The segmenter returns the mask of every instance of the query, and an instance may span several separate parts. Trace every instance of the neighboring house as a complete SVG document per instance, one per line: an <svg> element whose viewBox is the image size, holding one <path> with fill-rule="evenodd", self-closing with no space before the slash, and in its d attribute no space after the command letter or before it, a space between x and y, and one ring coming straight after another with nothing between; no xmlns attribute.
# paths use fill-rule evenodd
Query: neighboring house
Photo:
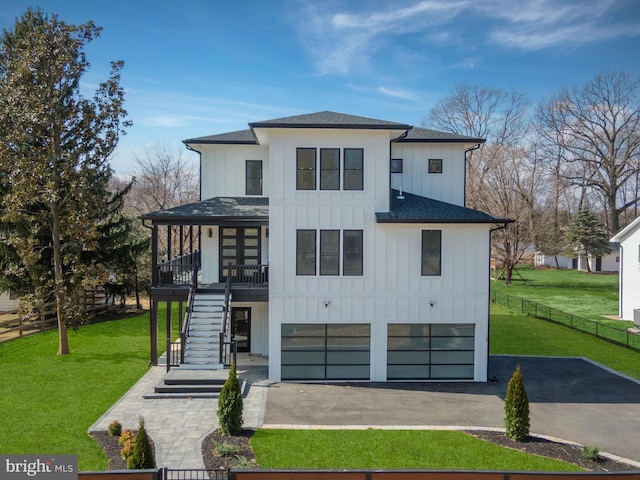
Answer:
<svg viewBox="0 0 640 480"><path fill-rule="evenodd" d="M580 253L577 258L570 258L560 255L554 256L546 255L541 252L536 252L534 258L534 267L539 268L546 267L564 269L575 269L587 271L587 261L592 272L616 272L620 271L620 247L618 242L610 242L609 246L611 253L601 257L594 257L590 255L587 258Z"/></svg>
<svg viewBox="0 0 640 480"><path fill-rule="evenodd" d="M19 296L10 291L0 292L0 312L7 312L17 310L19 301Z"/></svg>
<svg viewBox="0 0 640 480"><path fill-rule="evenodd" d="M192 289L186 316L190 318L179 361L176 348L169 361L184 368L215 368L215 364L229 363L228 339L235 338L239 350L269 356L269 378L274 381L299 380L465 380L486 381L489 355L489 262L491 229L509 222L465 207L465 156L485 140L412 127L404 124L330 112L322 112L252 123L247 130L185 140L186 147L200 154L202 202L144 215L142 220L154 227L152 309L152 363L157 364L158 301L188 302L187 287L198 281L199 290ZM178 257L158 264L158 235L168 225L182 231Z"/></svg>
<svg viewBox="0 0 640 480"><path fill-rule="evenodd" d="M621 319L626 320L633 320L640 326L640 218L638 218L614 236L611 241L616 242L620 242L620 271L619 294L619 314Z"/></svg>

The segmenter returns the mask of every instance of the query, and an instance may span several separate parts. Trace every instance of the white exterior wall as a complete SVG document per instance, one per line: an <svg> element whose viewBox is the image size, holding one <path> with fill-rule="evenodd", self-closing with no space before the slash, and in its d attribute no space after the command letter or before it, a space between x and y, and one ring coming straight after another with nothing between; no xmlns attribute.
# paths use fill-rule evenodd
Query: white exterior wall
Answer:
<svg viewBox="0 0 640 480"><path fill-rule="evenodd" d="M19 299L11 299L10 293L9 291L0 293L0 312L4 312L16 310L18 307Z"/></svg>
<svg viewBox="0 0 640 480"><path fill-rule="evenodd" d="M634 232L621 242L621 265L620 288L620 318L626 320L633 320L633 309L640 309L640 222Z"/></svg>
<svg viewBox="0 0 640 480"><path fill-rule="evenodd" d="M389 140L394 137L384 132L314 130L302 131L298 129L292 133L280 130L269 131L271 192L270 198L269 359L270 380L279 381L281 377L280 340L282 323L371 323L371 379L377 381L386 380L386 340L388 323L476 323L475 368L475 381L486 381L487 355L489 225L436 225L376 224L375 213L388 211L389 189ZM362 229L364 233L364 276L296 276L296 229ZM296 191L296 147L364 148L364 191ZM422 229L439 229L443 230L442 273L441 277L422 277L420 272L421 258L421 233ZM462 192L464 176L458 178ZM429 195L425 190L414 192Z"/></svg>
<svg viewBox="0 0 640 480"><path fill-rule="evenodd" d="M196 145L201 153L201 198L206 199L217 197L239 197L246 196L246 177L245 173L246 165L246 160L263 160L263 187L262 196L269 197L269 167L268 162L269 148L265 146L239 145Z"/></svg>
<svg viewBox="0 0 640 480"><path fill-rule="evenodd" d="M460 144L444 144L422 143L414 144L394 143L392 149L392 158L401 158L403 162L403 174L392 174L391 187L406 192L443 201L457 205L464 206L464 196L465 160L464 147ZM442 159L442 173L428 173L428 159Z"/></svg>
<svg viewBox="0 0 640 480"><path fill-rule="evenodd" d="M545 267L564 269L573 269L573 260L569 258L565 257L561 255L555 256L545 255L541 253L535 253L535 267Z"/></svg>

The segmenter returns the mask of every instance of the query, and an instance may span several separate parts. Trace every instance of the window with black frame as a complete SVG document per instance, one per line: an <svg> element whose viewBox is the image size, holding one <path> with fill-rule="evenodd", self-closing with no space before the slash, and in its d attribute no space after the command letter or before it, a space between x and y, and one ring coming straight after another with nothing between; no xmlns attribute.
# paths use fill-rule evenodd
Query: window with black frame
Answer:
<svg viewBox="0 0 640 480"><path fill-rule="evenodd" d="M297 168L296 187L297 190L316 190L316 148L297 148L297 159L296 164Z"/></svg>
<svg viewBox="0 0 640 480"><path fill-rule="evenodd" d="M437 276L441 275L441 260L442 238L442 234L441 230L422 230L422 247L421 274L424 276Z"/></svg>
<svg viewBox="0 0 640 480"><path fill-rule="evenodd" d="M260 160L246 160L246 195L262 195L263 175L263 162Z"/></svg>

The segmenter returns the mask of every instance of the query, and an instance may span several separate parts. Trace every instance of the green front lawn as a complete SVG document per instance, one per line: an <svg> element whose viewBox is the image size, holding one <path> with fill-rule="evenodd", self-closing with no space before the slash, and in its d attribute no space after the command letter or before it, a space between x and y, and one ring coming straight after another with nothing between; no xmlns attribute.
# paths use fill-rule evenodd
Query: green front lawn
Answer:
<svg viewBox="0 0 640 480"><path fill-rule="evenodd" d="M147 314L125 319L84 326L77 331L69 330L70 355L57 356L58 340L56 329L0 344L0 405L2 409L0 429L0 452L4 454L79 454L79 470L104 470L107 466L106 457L100 448L85 432L109 408L148 370L149 356L149 316ZM161 324L160 339L166 338ZM162 339L159 351L165 351Z"/></svg>
<svg viewBox="0 0 640 480"><path fill-rule="evenodd" d="M273 469L410 469L479 470L580 471L577 467L563 462L526 454L494 445L472 437L462 432L452 431L361 430L271 430L259 429L250 440L260 468Z"/></svg>

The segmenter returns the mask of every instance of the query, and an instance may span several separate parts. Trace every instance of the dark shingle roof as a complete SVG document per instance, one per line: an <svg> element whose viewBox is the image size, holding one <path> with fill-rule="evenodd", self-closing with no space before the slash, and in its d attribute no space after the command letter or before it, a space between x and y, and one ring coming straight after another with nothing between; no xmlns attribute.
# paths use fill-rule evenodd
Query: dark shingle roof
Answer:
<svg viewBox="0 0 640 480"><path fill-rule="evenodd" d="M399 191L391 190L391 205L390 212L382 212L376 213L377 223L511 223L509 219L496 218L484 212L408 193L403 193L404 199L398 199Z"/></svg>
<svg viewBox="0 0 640 480"><path fill-rule="evenodd" d="M407 135L396 140L393 141L398 143L419 142L449 142L482 143L486 140L478 138L471 137L445 132L422 128L413 128L407 132Z"/></svg>
<svg viewBox="0 0 640 480"><path fill-rule="evenodd" d="M269 199L265 197L216 197L202 201L143 215L142 219L163 223L171 222L178 223L201 223L213 220L227 220L246 221L267 222L269 217Z"/></svg>
<svg viewBox="0 0 640 480"><path fill-rule="evenodd" d="M238 131L225 133L214 135L193 138L191 139L183 140L183 143L188 144L238 144L257 145L258 143L251 129Z"/></svg>
<svg viewBox="0 0 640 480"><path fill-rule="evenodd" d="M258 122L249 123L252 128L335 128L360 129L382 129L403 130L412 129L410 125L358 116L339 113L328 111L299 115Z"/></svg>

